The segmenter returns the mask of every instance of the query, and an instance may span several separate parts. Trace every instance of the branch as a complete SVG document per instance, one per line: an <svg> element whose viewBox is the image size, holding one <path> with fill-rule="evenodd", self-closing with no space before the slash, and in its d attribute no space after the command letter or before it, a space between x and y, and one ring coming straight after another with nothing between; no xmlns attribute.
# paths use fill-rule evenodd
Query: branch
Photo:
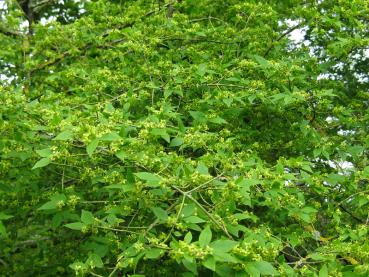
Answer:
<svg viewBox="0 0 369 277"><path fill-rule="evenodd" d="M198 186L186 192L188 194L200 189L201 188L205 186L215 180L219 178L224 174L222 173L217 176L211 179L206 182L205 182L202 184L201 184Z"/></svg>
<svg viewBox="0 0 369 277"><path fill-rule="evenodd" d="M209 218L214 224L220 228L229 239L233 240L232 236L228 233L228 231L225 226L216 220L213 215L206 210L191 194L191 191L187 192L184 191L174 185L172 185L172 188L181 193L183 196L188 198L189 199L201 209Z"/></svg>
<svg viewBox="0 0 369 277"><path fill-rule="evenodd" d="M4 27L0 27L0 33L4 35L9 36L16 38L22 36L22 34L18 32L10 30L5 29Z"/></svg>
<svg viewBox="0 0 369 277"><path fill-rule="evenodd" d="M244 42L245 41L221 41L210 39L206 37L198 37L190 38L168 37L169 38L164 38L163 41L182 41L190 43L197 43L197 42L201 43L202 42L209 43L224 44L228 45L237 44Z"/></svg>
<svg viewBox="0 0 369 277"><path fill-rule="evenodd" d="M354 219L359 222L364 224L367 221L363 220L355 215L350 211L346 209L343 205L340 204L339 206L342 210L348 214Z"/></svg>
<svg viewBox="0 0 369 277"><path fill-rule="evenodd" d="M341 201L336 205L339 206L354 196L355 196L362 193L368 193L369 191L369 190L363 190L365 191L360 191L352 194Z"/></svg>
<svg viewBox="0 0 369 277"><path fill-rule="evenodd" d="M206 83L208 84L203 84L203 85L211 87L211 86L220 87L231 87L245 89L249 89L249 87L241 85L234 84L230 84L214 83Z"/></svg>
<svg viewBox="0 0 369 277"><path fill-rule="evenodd" d="M274 41L271 44L266 51L263 56L266 57L269 53L274 47L275 46L275 42L277 42L281 40L289 34L295 30L301 27L305 22L304 21L300 23L287 30L287 31L283 33Z"/></svg>
<svg viewBox="0 0 369 277"><path fill-rule="evenodd" d="M35 4L32 3L31 6L32 9L37 12L38 11L44 7L45 6L55 1L56 0L46 0L38 2Z"/></svg>
<svg viewBox="0 0 369 277"><path fill-rule="evenodd" d="M157 11L150 11L143 16L130 22L120 25L116 26L115 28L109 29L104 32L100 35L101 38L105 38L109 36L113 31L120 30L131 27L138 21L143 19L144 18L152 15L157 13ZM54 59L45 62L30 71L32 73L36 71L41 70L49 66L51 66L58 63L63 60L67 57L72 55L72 51L69 50L61 54L57 57ZM79 50L83 52L78 56L80 56L93 46L92 42L90 42L85 45L79 49ZM123 39L120 39L110 42L110 45L118 43L123 41ZM104 48L108 46L109 46L109 42L108 44L97 46L97 48ZM168 7L169 3L164 6L164 7Z"/></svg>

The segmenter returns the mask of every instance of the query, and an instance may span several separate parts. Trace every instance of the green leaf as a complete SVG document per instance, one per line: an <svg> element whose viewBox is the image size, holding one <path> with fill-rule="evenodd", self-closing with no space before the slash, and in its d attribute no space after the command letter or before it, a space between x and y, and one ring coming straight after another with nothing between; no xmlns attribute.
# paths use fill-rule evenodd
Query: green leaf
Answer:
<svg viewBox="0 0 369 277"><path fill-rule="evenodd" d="M87 154L91 157L93 153L94 153L98 145L99 141L100 140L96 138L94 139L88 144L86 148Z"/></svg>
<svg viewBox="0 0 369 277"><path fill-rule="evenodd" d="M184 218L185 223L186 222L191 223L202 223L206 221L204 220L203 219L196 216L190 216L186 218Z"/></svg>
<svg viewBox="0 0 369 277"><path fill-rule="evenodd" d="M232 269L230 265L223 264L216 266L216 271L217 275L215 276L224 277L228 277L233 276L237 277L233 274L235 273L233 269Z"/></svg>
<svg viewBox="0 0 369 277"><path fill-rule="evenodd" d="M145 253L146 258L151 259L155 259L159 258L163 251L163 250L156 248L150 248L146 250Z"/></svg>
<svg viewBox="0 0 369 277"><path fill-rule="evenodd" d="M186 259L183 259L182 262L185 267L185 268L189 270L195 274L197 274L197 267L196 262L190 261Z"/></svg>
<svg viewBox="0 0 369 277"><path fill-rule="evenodd" d="M247 272L250 276L251 277L258 277L260 276L260 272L253 264L247 263L245 266L246 273Z"/></svg>
<svg viewBox="0 0 369 277"><path fill-rule="evenodd" d="M187 244L191 243L192 239L192 234L190 231L185 235L184 240L184 242L188 243Z"/></svg>
<svg viewBox="0 0 369 277"><path fill-rule="evenodd" d="M108 102L110 103L106 103L105 108L104 112L105 111L108 113L113 113L115 110L114 105L113 107L112 103Z"/></svg>
<svg viewBox="0 0 369 277"><path fill-rule="evenodd" d="M171 141L169 146L172 147L176 147L182 145L184 141L184 139L179 137L175 137L177 138L172 139L172 141Z"/></svg>
<svg viewBox="0 0 369 277"><path fill-rule="evenodd" d="M112 133L108 133L104 135L99 139L102 141L118 141L122 139L116 132L110 132Z"/></svg>
<svg viewBox="0 0 369 277"><path fill-rule="evenodd" d="M211 243L210 246L215 250L213 251L220 252L227 252L234 248L237 244L238 246L238 242L229 240L221 239L222 240L218 240Z"/></svg>
<svg viewBox="0 0 369 277"><path fill-rule="evenodd" d="M57 202L55 201L50 201L44 204L39 208L37 209L40 210L45 210L56 209L57 207Z"/></svg>
<svg viewBox="0 0 369 277"><path fill-rule="evenodd" d="M201 232L202 230L200 226L198 224L190 223L187 222L186 225L189 229L194 230L198 232Z"/></svg>
<svg viewBox="0 0 369 277"><path fill-rule="evenodd" d="M323 265L320 270L319 273L319 277L327 277L329 276L328 271L328 269L326 265Z"/></svg>
<svg viewBox="0 0 369 277"><path fill-rule="evenodd" d="M206 258L203 262L202 264L207 268L213 271L217 270L216 269L216 261L214 257L213 256L209 256L211 257Z"/></svg>
<svg viewBox="0 0 369 277"><path fill-rule="evenodd" d="M224 262L229 263L237 263L239 262L235 257L228 253L224 252L214 252L213 255L216 261Z"/></svg>
<svg viewBox="0 0 369 277"><path fill-rule="evenodd" d="M252 55L253 59L260 65L264 68L268 68L270 65L268 61L264 58L258 55Z"/></svg>
<svg viewBox="0 0 369 277"><path fill-rule="evenodd" d="M261 275L268 275L275 276L279 275L278 271L268 262L264 261L258 261L249 263L250 264L254 267L259 271Z"/></svg>
<svg viewBox="0 0 369 277"><path fill-rule="evenodd" d="M68 130L61 132L60 134L56 136L53 140L68 140L73 139L73 135L72 131Z"/></svg>
<svg viewBox="0 0 369 277"><path fill-rule="evenodd" d="M310 215L308 214L299 214L299 218L303 220L303 221L307 223L311 223L312 221L312 219Z"/></svg>
<svg viewBox="0 0 369 277"><path fill-rule="evenodd" d="M313 154L314 158L318 157L322 152L322 149L317 148L313 150Z"/></svg>
<svg viewBox="0 0 369 277"><path fill-rule="evenodd" d="M206 64L200 64L198 67L197 74L200 76L204 76L206 72L207 66L206 68Z"/></svg>
<svg viewBox="0 0 369 277"><path fill-rule="evenodd" d="M0 235L2 235L6 237L7 237L6 229L1 220L0 222Z"/></svg>
<svg viewBox="0 0 369 277"><path fill-rule="evenodd" d="M164 92L164 98L166 98L170 97L173 93L173 91L169 89L165 89Z"/></svg>
<svg viewBox="0 0 369 277"><path fill-rule="evenodd" d="M82 210L81 217L81 221L86 224L93 224L95 220L93 215L92 213L88 211Z"/></svg>
<svg viewBox="0 0 369 277"><path fill-rule="evenodd" d="M155 128L153 129L152 129L151 133L154 135L160 136L162 138L167 142L169 143L170 141L170 137L166 130L167 129L163 129Z"/></svg>
<svg viewBox="0 0 369 277"><path fill-rule="evenodd" d="M167 212L163 209L159 207L152 207L151 209L155 215L158 219L165 222L168 218L168 216Z"/></svg>
<svg viewBox="0 0 369 277"><path fill-rule="evenodd" d="M41 168L46 166L51 163L51 160L48 158L43 158L38 161L36 163L32 168L32 170L37 168Z"/></svg>
<svg viewBox="0 0 369 277"><path fill-rule="evenodd" d="M187 204L185 204L183 208L180 216L183 217L188 217L192 215L193 214L194 214L196 208L195 204L191 203Z"/></svg>
<svg viewBox="0 0 369 277"><path fill-rule="evenodd" d="M139 173L135 173L135 177L136 175L138 178L147 182L147 184L153 187L159 186L161 179L162 178L158 176L148 172L137 172Z"/></svg>
<svg viewBox="0 0 369 277"><path fill-rule="evenodd" d="M58 207L59 203L62 203L66 201L66 196L63 194L61 194L57 193L51 197L51 201L48 202L42 205L38 210L47 210L56 209Z"/></svg>
<svg viewBox="0 0 369 277"><path fill-rule="evenodd" d="M104 265L101 259L101 257L94 253L92 254L90 254L85 264L91 267L92 268L96 267L97 268L103 268Z"/></svg>
<svg viewBox="0 0 369 277"><path fill-rule="evenodd" d="M67 198L66 198L65 194L55 193L57 194L55 194L49 198L53 201L66 201Z"/></svg>
<svg viewBox="0 0 369 277"><path fill-rule="evenodd" d="M52 152L50 148L46 148L44 149L36 150L36 153L41 157L46 158L52 155Z"/></svg>
<svg viewBox="0 0 369 277"><path fill-rule="evenodd" d="M55 228L54 229L60 226L63 220L63 214L60 212L59 212L55 214L54 215L51 222L51 227Z"/></svg>
<svg viewBox="0 0 369 277"><path fill-rule="evenodd" d="M117 158L118 157L121 161L123 161L129 156L122 150L120 151L115 154Z"/></svg>
<svg viewBox="0 0 369 277"><path fill-rule="evenodd" d="M69 266L72 269L76 271L85 270L86 270L87 266L86 267L85 263L79 262L75 262Z"/></svg>
<svg viewBox="0 0 369 277"><path fill-rule="evenodd" d="M129 192L134 190L135 188L136 187L132 184L114 184L106 186L103 188L108 189L119 189L123 191L124 192Z"/></svg>
<svg viewBox="0 0 369 277"><path fill-rule="evenodd" d="M314 208L310 206L305 206L307 207L304 207L300 210L303 211L305 213L309 214L313 213L317 213L317 210Z"/></svg>
<svg viewBox="0 0 369 277"><path fill-rule="evenodd" d="M197 111L191 111L189 112L192 117L193 117L195 121L197 121L201 123L205 123L207 121L206 116L203 112Z"/></svg>
<svg viewBox="0 0 369 277"><path fill-rule="evenodd" d="M15 216L4 214L6 213L0 212L0 220L6 220L11 218Z"/></svg>
<svg viewBox="0 0 369 277"><path fill-rule="evenodd" d="M210 243L212 238L212 232L209 225L200 233L199 239L199 243L201 247L204 247Z"/></svg>
<svg viewBox="0 0 369 277"><path fill-rule="evenodd" d="M319 253L310 253L308 257L316 261L322 261L326 260L326 257L323 255Z"/></svg>
<svg viewBox="0 0 369 277"><path fill-rule="evenodd" d="M196 169L199 173L207 175L208 173L209 175L208 167L204 164L200 162L197 168Z"/></svg>
<svg viewBox="0 0 369 277"><path fill-rule="evenodd" d="M227 124L227 121L222 118L218 116L217 117L209 119L209 123L210 122L217 124Z"/></svg>
<svg viewBox="0 0 369 277"><path fill-rule="evenodd" d="M367 166L363 169L362 173L363 171L363 177L369 178L369 166Z"/></svg>
<svg viewBox="0 0 369 277"><path fill-rule="evenodd" d="M70 229L75 230L83 230L81 229L87 226L83 223L79 222L75 222L73 223L65 224L64 226Z"/></svg>

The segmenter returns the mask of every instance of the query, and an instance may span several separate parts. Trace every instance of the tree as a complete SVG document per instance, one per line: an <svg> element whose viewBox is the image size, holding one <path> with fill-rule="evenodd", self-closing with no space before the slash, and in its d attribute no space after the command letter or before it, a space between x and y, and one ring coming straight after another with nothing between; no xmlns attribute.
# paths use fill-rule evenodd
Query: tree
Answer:
<svg viewBox="0 0 369 277"><path fill-rule="evenodd" d="M0 269L10 276L54 276L67 275L118 276L134 274L149 276L299 276L367 276L369 272L368 215L368 103L367 60L368 6L364 0L346 1L191 1L74 1L14 0L5 2L0 13L1 67L0 148ZM304 44L294 45L289 36L296 30L306 33Z"/></svg>

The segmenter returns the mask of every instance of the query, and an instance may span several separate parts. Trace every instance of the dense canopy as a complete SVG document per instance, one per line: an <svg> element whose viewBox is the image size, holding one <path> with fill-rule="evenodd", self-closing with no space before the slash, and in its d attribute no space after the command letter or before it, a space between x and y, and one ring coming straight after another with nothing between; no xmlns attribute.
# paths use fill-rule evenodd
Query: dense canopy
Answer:
<svg viewBox="0 0 369 277"><path fill-rule="evenodd" d="M369 135L369 5L367 0L284 0L280 1L204 0L109 0L5 0L0 7L0 179L0 271L3 276L199 276L369 276L369 162L368 157Z"/></svg>

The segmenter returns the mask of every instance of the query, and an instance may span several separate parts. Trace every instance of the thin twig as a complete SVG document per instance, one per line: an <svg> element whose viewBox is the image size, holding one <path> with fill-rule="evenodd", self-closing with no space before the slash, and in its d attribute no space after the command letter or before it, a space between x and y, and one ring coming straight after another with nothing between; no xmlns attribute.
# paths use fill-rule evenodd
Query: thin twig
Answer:
<svg viewBox="0 0 369 277"><path fill-rule="evenodd" d="M63 167L62 174L61 185L62 191L64 191L64 187L65 175L65 167ZM66 157L64 160L64 164L66 164Z"/></svg>
<svg viewBox="0 0 369 277"><path fill-rule="evenodd" d="M104 277L103 276L95 273L91 271L89 273L94 276L100 277Z"/></svg>
<svg viewBox="0 0 369 277"><path fill-rule="evenodd" d="M217 176L198 186L188 191L185 192L187 193L191 193L197 190L198 190L203 187L215 180L222 176L224 174L222 173Z"/></svg>
<svg viewBox="0 0 369 277"><path fill-rule="evenodd" d="M179 188L174 185L172 185L173 188L189 199L197 205L209 218L209 219L213 221L213 223L221 229L229 239L233 239L231 235L229 234L227 229L219 222L215 219L213 215L206 210L196 199L194 199L190 193L183 191Z"/></svg>
<svg viewBox="0 0 369 277"><path fill-rule="evenodd" d="M145 231L145 235L153 228L158 224L159 220L157 218ZM168 212L176 205L178 201L174 202L169 208L167 208L166 212Z"/></svg>
<svg viewBox="0 0 369 277"><path fill-rule="evenodd" d="M170 231L164 241L164 243L169 239L171 234L174 229L175 225L178 221L184 205L185 201L185 196L183 196L182 199L182 201L178 212L176 218L175 222L174 222Z"/></svg>
<svg viewBox="0 0 369 277"><path fill-rule="evenodd" d="M123 232L128 233L139 234L138 232L130 231L131 230L120 229L107 227L101 226L97 226L97 228L108 230L118 232Z"/></svg>

